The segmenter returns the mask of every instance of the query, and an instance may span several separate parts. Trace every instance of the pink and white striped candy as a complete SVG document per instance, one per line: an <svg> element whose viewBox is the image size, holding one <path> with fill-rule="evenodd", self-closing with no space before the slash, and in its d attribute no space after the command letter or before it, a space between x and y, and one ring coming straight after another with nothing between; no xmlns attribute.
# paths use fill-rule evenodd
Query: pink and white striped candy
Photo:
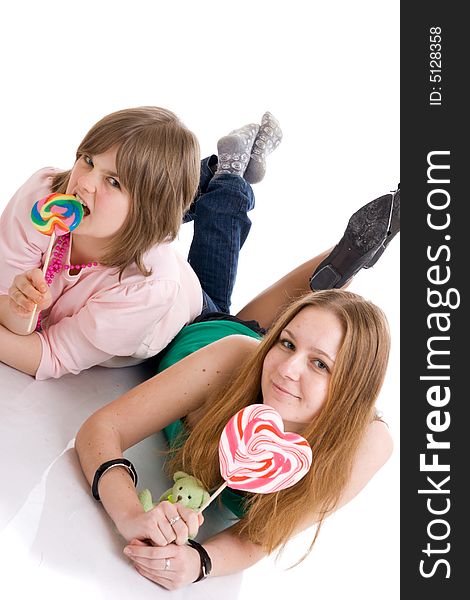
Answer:
<svg viewBox="0 0 470 600"><path fill-rule="evenodd" d="M229 420L222 433L219 443L219 457L221 474L228 486L233 489L261 493L271 493L290 487L299 481L309 470L312 460L312 451L308 441L296 433L284 432L283 420L276 410L262 404L248 405L238 412Z"/></svg>

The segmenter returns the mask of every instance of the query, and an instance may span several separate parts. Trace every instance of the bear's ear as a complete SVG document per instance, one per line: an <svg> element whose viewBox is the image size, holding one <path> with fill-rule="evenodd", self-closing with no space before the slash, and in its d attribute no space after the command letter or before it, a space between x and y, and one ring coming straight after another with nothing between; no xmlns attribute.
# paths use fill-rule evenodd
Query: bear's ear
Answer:
<svg viewBox="0 0 470 600"><path fill-rule="evenodd" d="M161 502L165 500L169 500L170 495L171 496L173 489L174 488L170 488L167 490L161 495L158 501L159 502Z"/></svg>
<svg viewBox="0 0 470 600"><path fill-rule="evenodd" d="M176 471L173 477L173 478L175 482L179 480L180 479L184 478L188 476L185 472L180 471Z"/></svg>

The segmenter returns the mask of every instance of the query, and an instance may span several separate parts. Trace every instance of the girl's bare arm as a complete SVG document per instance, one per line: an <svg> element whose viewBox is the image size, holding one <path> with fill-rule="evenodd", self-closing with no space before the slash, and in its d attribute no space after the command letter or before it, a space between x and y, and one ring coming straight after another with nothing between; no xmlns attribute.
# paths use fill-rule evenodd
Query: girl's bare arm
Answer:
<svg viewBox="0 0 470 600"><path fill-rule="evenodd" d="M341 497L338 508L344 505L351 500L361 491L380 468L385 464L392 454L393 448L392 438L389 432L388 426L383 422L379 420L375 420L368 426L355 458L350 478L348 483Z"/></svg>
<svg viewBox="0 0 470 600"><path fill-rule="evenodd" d="M22 335L15 333L8 328L10 325L14 330L14 324L7 317L9 313L7 296L0 296L0 313L5 317L4 321L5 325L0 324L0 361L23 372L35 376L39 367L42 356L42 346L40 338L35 332L28 335ZM26 322L28 321L17 316L15 320ZM16 317L12 314L12 321ZM24 330L26 327L23 322Z"/></svg>
<svg viewBox="0 0 470 600"><path fill-rule="evenodd" d="M360 444L354 460L350 477L346 486L335 509L336 511L353 499L366 485L382 466L387 462L393 450L393 444L392 439L386 424L378 420L374 420L368 427ZM301 525L297 528L297 533L312 526L319 520L318 515L309 515Z"/></svg>
<svg viewBox="0 0 470 600"><path fill-rule="evenodd" d="M235 367L256 348L258 342L252 338L236 335L221 339L192 354L154 377L131 390L118 399L93 414L83 425L77 435L75 445L84 474L90 484L98 467L106 461L121 457L124 451L152 434L161 430L169 424L202 406L208 394L221 388L232 375ZM104 507L123 536L128 540L135 538L143 539L147 537L158 543L151 533L152 524L146 519L131 478L125 468L117 467L108 471L100 480L99 493Z"/></svg>

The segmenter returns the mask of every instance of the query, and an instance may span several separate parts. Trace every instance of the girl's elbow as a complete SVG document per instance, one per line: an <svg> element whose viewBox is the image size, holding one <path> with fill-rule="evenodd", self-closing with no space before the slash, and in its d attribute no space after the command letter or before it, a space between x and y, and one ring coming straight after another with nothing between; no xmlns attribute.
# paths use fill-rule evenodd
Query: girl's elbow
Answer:
<svg viewBox="0 0 470 600"><path fill-rule="evenodd" d="M96 437L96 424L97 419L94 414L82 424L76 435L74 445L76 451L79 456L83 452L86 447L90 447L94 438Z"/></svg>
<svg viewBox="0 0 470 600"><path fill-rule="evenodd" d="M84 423L80 428L76 435L74 444L75 450L79 456L80 456L82 449L86 443L85 440L87 437L87 423Z"/></svg>

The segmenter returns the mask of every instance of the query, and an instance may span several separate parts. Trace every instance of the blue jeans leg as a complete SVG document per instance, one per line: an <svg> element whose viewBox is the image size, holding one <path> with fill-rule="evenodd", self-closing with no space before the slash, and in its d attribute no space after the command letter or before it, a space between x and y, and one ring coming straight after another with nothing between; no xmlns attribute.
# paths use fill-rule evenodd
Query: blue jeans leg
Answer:
<svg viewBox="0 0 470 600"><path fill-rule="evenodd" d="M200 186L198 194L183 221L194 220L194 234L188 257L189 262L198 276L203 289L223 312L230 312L231 297L237 274L239 253L247 237L251 227L251 222L246 213L254 207L255 199L251 186L239 175L223 174L213 177L210 165L216 163L216 156L202 160Z"/></svg>

